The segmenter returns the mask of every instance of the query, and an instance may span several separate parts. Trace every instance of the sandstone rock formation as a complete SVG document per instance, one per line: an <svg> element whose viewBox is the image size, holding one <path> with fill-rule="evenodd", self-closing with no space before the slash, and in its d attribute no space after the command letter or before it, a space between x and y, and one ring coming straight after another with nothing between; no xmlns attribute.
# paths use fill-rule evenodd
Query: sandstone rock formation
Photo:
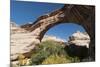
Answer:
<svg viewBox="0 0 100 67"><path fill-rule="evenodd" d="M31 50L33 50L35 46L35 45L39 43L39 40L34 37L31 33L21 28L14 23L11 23L11 60L16 60L17 59L19 54L23 54L26 53L24 54L31 52Z"/></svg>
<svg viewBox="0 0 100 67"><path fill-rule="evenodd" d="M85 61L89 61L91 59L88 58L89 54L88 51L89 53L89 47L90 39L89 35L85 32L84 33L79 31L78 31L74 33L69 37L69 40L66 46L65 45L65 50L69 55L70 56L75 57L76 56L80 58L80 61L84 61L83 60ZM86 60L84 60L84 59L85 59Z"/></svg>
<svg viewBox="0 0 100 67"><path fill-rule="evenodd" d="M73 35L69 37L69 38L68 44L70 44L68 45L73 44L77 46L87 46L85 47L89 48L90 39L89 35L85 32L83 33L79 31L75 32L77 33L71 34Z"/></svg>
<svg viewBox="0 0 100 67"><path fill-rule="evenodd" d="M74 5L66 4L68 5L63 5L65 6L61 8L48 14L47 16L47 14L39 17L33 24L25 25L21 26L21 27L26 29L27 30L32 32L35 37L36 35L37 39L39 39L41 41L45 33L51 28L56 25L63 23L73 23L83 26L88 34L89 34L91 42L90 41L89 50L89 56L91 57L91 61L94 61L95 59L95 6L81 5Z"/></svg>
<svg viewBox="0 0 100 67"><path fill-rule="evenodd" d="M32 33L22 28L19 28L21 27L17 25L13 22L9 25L11 25L11 60L16 60L20 54L26 55L26 58L28 54L30 57L29 53L30 55L31 51L36 47L34 46L40 43L40 40L35 37ZM45 35L43 39L42 40L42 41L51 40L58 42L65 42L63 40L54 36ZM17 61L13 62L16 63L16 62Z"/></svg>
<svg viewBox="0 0 100 67"><path fill-rule="evenodd" d="M55 36L47 35L45 35L42 40L43 41L52 40L58 42L66 42L64 40Z"/></svg>

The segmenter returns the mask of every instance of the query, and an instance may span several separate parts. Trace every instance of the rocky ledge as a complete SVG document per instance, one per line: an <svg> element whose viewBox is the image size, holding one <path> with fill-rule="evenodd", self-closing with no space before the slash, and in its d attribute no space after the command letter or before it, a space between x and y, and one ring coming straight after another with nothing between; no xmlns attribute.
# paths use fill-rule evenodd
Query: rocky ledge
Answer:
<svg viewBox="0 0 100 67"><path fill-rule="evenodd" d="M70 45L71 44L75 44L77 46L87 46L85 47L89 48L90 39L89 35L85 32L82 32L78 31L74 33L69 37L68 44Z"/></svg>

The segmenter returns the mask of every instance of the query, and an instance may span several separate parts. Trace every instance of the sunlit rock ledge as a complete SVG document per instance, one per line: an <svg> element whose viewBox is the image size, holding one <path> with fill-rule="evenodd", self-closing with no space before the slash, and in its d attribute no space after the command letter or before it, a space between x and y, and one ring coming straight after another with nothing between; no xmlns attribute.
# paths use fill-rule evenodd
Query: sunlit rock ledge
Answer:
<svg viewBox="0 0 100 67"><path fill-rule="evenodd" d="M69 45L72 44L79 46L87 46L85 47L89 48L90 39L89 35L85 32L84 33L79 31L78 31L74 33L69 37L68 43Z"/></svg>

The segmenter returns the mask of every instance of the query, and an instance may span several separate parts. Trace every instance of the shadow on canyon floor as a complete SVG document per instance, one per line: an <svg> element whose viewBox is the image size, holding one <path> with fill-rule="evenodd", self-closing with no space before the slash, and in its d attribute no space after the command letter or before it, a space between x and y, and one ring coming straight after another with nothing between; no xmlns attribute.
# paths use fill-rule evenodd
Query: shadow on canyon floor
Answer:
<svg viewBox="0 0 100 67"><path fill-rule="evenodd" d="M69 44L71 45L66 45L64 48L64 49L69 56L74 57L76 56L80 58L80 62L81 61L85 58L89 57L88 54L88 48L85 46L77 46L73 44Z"/></svg>

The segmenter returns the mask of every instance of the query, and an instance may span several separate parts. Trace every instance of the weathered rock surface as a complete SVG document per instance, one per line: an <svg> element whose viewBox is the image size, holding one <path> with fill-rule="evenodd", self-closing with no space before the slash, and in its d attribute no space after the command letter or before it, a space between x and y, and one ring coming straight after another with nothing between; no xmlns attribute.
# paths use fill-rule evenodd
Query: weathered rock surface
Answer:
<svg viewBox="0 0 100 67"><path fill-rule="evenodd" d="M11 23L11 60L13 60L17 59L18 55L21 54L28 53L32 50L34 49L35 45L39 43L39 40L34 37L36 36L34 36L29 32L17 26L16 25L15 23Z"/></svg>
<svg viewBox="0 0 100 67"><path fill-rule="evenodd" d="M89 35L85 32L83 33L79 31L75 32L77 33L71 34L73 35L69 37L69 38L68 44L70 44L68 45L73 44L77 46L87 46L85 47L89 48L90 39Z"/></svg>
<svg viewBox="0 0 100 67"><path fill-rule="evenodd" d="M89 52L89 48L90 38L88 34L87 33L83 33L79 31L75 32L77 33L72 34L69 38L68 45L65 46L65 50L69 55L70 56L74 57L72 56L76 57L75 56L79 57L82 62L84 58L85 59L86 59L86 57L88 62L89 60L87 57L89 57L89 53L87 52Z"/></svg>
<svg viewBox="0 0 100 67"><path fill-rule="evenodd" d="M26 55L32 51L30 50L32 50L36 47L34 46L40 43L40 40L36 38L38 37L32 34L34 33L24 30L26 29L21 28L17 25L15 23L11 23L11 60L14 60L18 58L19 54L23 54ZM45 35L43 39L42 40L42 41L51 40L62 43L63 42L65 42L63 40L54 36Z"/></svg>

